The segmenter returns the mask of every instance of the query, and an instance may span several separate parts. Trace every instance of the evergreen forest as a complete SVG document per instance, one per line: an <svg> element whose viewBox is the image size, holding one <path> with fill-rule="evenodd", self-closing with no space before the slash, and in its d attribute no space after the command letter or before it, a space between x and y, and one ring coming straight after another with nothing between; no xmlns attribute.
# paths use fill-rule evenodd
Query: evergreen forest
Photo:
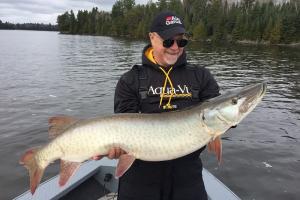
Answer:
<svg viewBox="0 0 300 200"><path fill-rule="evenodd" d="M0 31L1 29L12 30L33 30L50 31L57 31L58 29L57 25L46 24L40 23L25 23L19 24L21 23L13 24L14 23L5 22L5 23L0 20Z"/></svg>
<svg viewBox="0 0 300 200"><path fill-rule="evenodd" d="M290 2L281 4L263 3L253 0L243 0L237 4L230 4L223 0L159 0L155 2L150 1L145 5L136 5L135 0L117 0L113 6L111 12L102 11L95 7L91 11L85 10L79 10L76 16L72 10L58 16L57 18L58 28L61 33L70 34L113 36L120 36L134 38L146 38L148 34L151 21L154 16L160 11L165 10L169 10L173 11L182 17L191 39L202 41L225 42L248 41L258 43L283 44L300 43L300 1L296 0L290 0Z"/></svg>

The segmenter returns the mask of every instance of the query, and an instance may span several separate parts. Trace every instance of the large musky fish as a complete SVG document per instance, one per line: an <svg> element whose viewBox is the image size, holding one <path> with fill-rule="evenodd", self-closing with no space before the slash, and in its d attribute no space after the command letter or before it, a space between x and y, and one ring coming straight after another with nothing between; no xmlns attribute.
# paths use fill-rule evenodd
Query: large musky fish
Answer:
<svg viewBox="0 0 300 200"><path fill-rule="evenodd" d="M49 119L49 135L55 138L42 148L36 148L29 150L21 157L20 162L29 170L31 194L34 193L43 175L45 169L53 160L61 159L61 167L59 185L63 186L77 169L83 161L87 160L96 155L106 155L112 147L118 147L128 152L120 157L116 170L116 177L122 176L131 166L135 159L139 159L147 161L159 161L175 159L186 155L195 151L208 144L208 148L216 152L219 162L221 158L221 143L220 136L230 128L236 125L248 114L252 111L261 100L266 91L266 83L260 83L231 91L196 106L184 110L153 114L128 113L112 115L85 120L78 120L68 117L54 117Z"/></svg>

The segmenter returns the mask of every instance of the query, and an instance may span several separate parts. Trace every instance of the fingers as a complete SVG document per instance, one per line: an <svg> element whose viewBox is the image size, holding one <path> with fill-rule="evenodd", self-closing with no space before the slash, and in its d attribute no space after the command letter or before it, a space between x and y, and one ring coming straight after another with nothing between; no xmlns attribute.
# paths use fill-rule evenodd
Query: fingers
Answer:
<svg viewBox="0 0 300 200"><path fill-rule="evenodd" d="M99 155L95 156L93 156L92 159L95 160L99 160L105 156Z"/></svg>
<svg viewBox="0 0 300 200"><path fill-rule="evenodd" d="M112 148L109 152L107 157L110 159L114 159L119 157L119 153L120 149L118 148Z"/></svg>
<svg viewBox="0 0 300 200"><path fill-rule="evenodd" d="M99 160L103 158L105 156L106 156L110 159L118 159L121 155L126 154L126 152L120 148L119 147L115 147L115 148L110 149L108 153L108 155L97 155L92 157L93 160Z"/></svg>
<svg viewBox="0 0 300 200"><path fill-rule="evenodd" d="M114 148L112 148L109 152L107 157L110 159L118 159L121 155L126 153L125 151L118 147Z"/></svg>
<svg viewBox="0 0 300 200"><path fill-rule="evenodd" d="M120 156L127 153L127 152L121 149L121 151Z"/></svg>

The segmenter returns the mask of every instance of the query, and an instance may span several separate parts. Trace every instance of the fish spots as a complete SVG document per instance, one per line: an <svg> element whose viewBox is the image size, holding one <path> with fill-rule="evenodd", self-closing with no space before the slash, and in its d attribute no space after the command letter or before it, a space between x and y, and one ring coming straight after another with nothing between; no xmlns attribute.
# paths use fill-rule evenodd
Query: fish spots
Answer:
<svg viewBox="0 0 300 200"><path fill-rule="evenodd" d="M298 140L294 137L286 135L284 135L282 136L281 137L290 139L296 141Z"/></svg>

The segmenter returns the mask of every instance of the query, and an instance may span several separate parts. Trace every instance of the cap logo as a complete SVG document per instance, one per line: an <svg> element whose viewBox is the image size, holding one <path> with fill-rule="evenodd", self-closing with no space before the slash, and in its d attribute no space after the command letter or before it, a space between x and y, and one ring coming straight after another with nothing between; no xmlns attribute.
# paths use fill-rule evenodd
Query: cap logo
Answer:
<svg viewBox="0 0 300 200"><path fill-rule="evenodd" d="M179 18L175 16L167 16L166 19L166 25L177 24L182 24L181 20Z"/></svg>

